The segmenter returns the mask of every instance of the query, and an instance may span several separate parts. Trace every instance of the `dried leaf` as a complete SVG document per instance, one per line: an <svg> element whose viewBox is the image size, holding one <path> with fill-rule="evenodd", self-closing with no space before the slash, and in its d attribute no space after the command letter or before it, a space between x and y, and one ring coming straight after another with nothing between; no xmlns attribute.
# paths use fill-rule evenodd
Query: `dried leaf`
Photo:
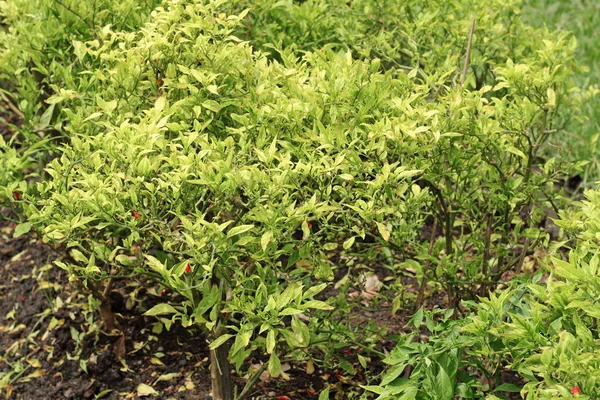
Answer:
<svg viewBox="0 0 600 400"><path fill-rule="evenodd" d="M114 354L117 361L121 361L125 355L126 351L125 344L125 339L123 335L116 341L116 342L113 349Z"/></svg>
<svg viewBox="0 0 600 400"><path fill-rule="evenodd" d="M155 396L159 394L159 393L150 386L143 383L140 383L137 388L137 395L141 397L149 396L153 395Z"/></svg>

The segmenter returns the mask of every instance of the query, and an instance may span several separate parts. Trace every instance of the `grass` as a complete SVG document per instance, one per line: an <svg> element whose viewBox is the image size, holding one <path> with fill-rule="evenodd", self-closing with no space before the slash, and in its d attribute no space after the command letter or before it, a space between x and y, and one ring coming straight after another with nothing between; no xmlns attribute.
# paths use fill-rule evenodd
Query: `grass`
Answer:
<svg viewBox="0 0 600 400"><path fill-rule="evenodd" d="M530 24L534 26L541 26L545 25L552 29L559 29L569 31L575 36L578 42L577 57L581 66L586 68L577 73L576 80L579 86L583 88L596 87L600 86L600 1L596 0L524 0L523 17ZM600 179L600 94L593 99L586 104L580 112L588 119L582 124L572 124L569 134L563 140L573 161L589 161L582 176L584 185L587 186Z"/></svg>

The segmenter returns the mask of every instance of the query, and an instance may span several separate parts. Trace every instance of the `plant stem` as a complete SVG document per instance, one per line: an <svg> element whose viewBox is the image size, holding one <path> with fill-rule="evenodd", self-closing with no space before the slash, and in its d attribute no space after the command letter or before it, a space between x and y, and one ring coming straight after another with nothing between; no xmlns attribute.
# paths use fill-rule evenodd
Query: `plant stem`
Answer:
<svg viewBox="0 0 600 400"><path fill-rule="evenodd" d="M461 80L461 86L464 86L465 80L466 82L466 77L467 73L471 50L472 46L472 41L474 32L475 24L475 17L472 17L470 31L469 33L467 49L465 57L462 75Z"/></svg>
<svg viewBox="0 0 600 400"><path fill-rule="evenodd" d="M220 346L210 351L210 361L212 393L213 400L234 400L233 385L228 358L230 344L228 340ZM219 315L220 317L221 304L226 298L226 280L222 277L217 277L217 271L213 269L213 275L211 279L211 283L219 288L220 296L220 300L218 305ZM223 334L222 329L222 320L218 316L218 320L212 332L212 339L214 340Z"/></svg>
<svg viewBox="0 0 600 400"><path fill-rule="evenodd" d="M427 282L426 275L430 265L431 260L428 258L423 268L423 276L417 297L416 302L415 309L415 313L421 308L423 301L424 293ZM428 250L428 256L431 257L433 246L435 242L437 227L438 220L435 216L432 228Z"/></svg>
<svg viewBox="0 0 600 400"><path fill-rule="evenodd" d="M24 115L8 98L1 89L0 91L0 97L15 114L23 121L27 120L26 119Z"/></svg>
<svg viewBox="0 0 600 400"><path fill-rule="evenodd" d="M493 229L493 222L492 213L488 212L486 228L485 244L484 245L485 247L483 256L482 269L482 274L484 279L488 279L488 266L490 253L491 237ZM485 296L488 289L487 285L482 283L480 289L480 295Z"/></svg>
<svg viewBox="0 0 600 400"><path fill-rule="evenodd" d="M99 288L99 284L95 283L91 285L92 292L95 298L101 301L98 310L102 320L104 328L107 332L111 332L115 328L114 313L112 312L112 308L110 298L110 292L112 287L113 281L111 277L107 282L102 292L101 292Z"/></svg>
<svg viewBox="0 0 600 400"><path fill-rule="evenodd" d="M233 391L233 385L230 372L228 359L229 347L227 341L217 348L210 351L211 374L212 392L212 396L213 400L234 400Z"/></svg>
<svg viewBox="0 0 600 400"><path fill-rule="evenodd" d="M267 368L268 367L268 363L264 363L250 378L244 387L241 393L237 396L235 400L242 400L248 393L255 384L262 374Z"/></svg>

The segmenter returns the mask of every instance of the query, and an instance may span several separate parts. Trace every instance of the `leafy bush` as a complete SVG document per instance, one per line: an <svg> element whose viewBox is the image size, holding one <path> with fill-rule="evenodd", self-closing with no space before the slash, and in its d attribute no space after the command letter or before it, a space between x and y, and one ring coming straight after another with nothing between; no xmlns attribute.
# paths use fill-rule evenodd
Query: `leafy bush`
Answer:
<svg viewBox="0 0 600 400"><path fill-rule="evenodd" d="M159 0L96 0L92 2L82 2L70 0L12 0L0 2L0 25L7 27L0 32L0 94L5 103L9 102L21 118L21 124L10 141L12 151L2 149L0 155L4 163L8 162L13 166L2 175L8 188L0 199L0 204L10 206L14 199L13 191L18 188L23 197L33 188L26 183L36 179L47 160L53 157L58 142L64 140L61 129L64 119L56 105L50 98L63 87L90 78L79 75L87 68L92 68L91 64L84 65L81 59L81 41L97 40L98 32L109 27L120 30L134 30L141 26L154 6L158 4ZM18 164L6 161L17 157Z"/></svg>
<svg viewBox="0 0 600 400"><path fill-rule="evenodd" d="M520 267L522 261L520 255L547 239L537 228L542 217L540 203L549 200L555 208L561 203L551 184L568 168L556 162L544 144L563 131L576 114L571 111L582 106L582 98L573 93L572 70L577 68L574 58L575 40L564 33L530 28L519 19L521 2L503 1L481 3L415 0L404 2L375 2L370 1L334 2L309 1L297 3L264 1L254 2L244 24L236 28L236 34L258 48L274 53L274 59L281 59L273 48L292 48L300 55L326 44L328 48L342 52L349 50L359 59L379 58L383 69L395 75L407 73L418 81L431 85L432 100L441 96L448 100L434 111L454 116L441 123L439 133L432 125L430 133L447 135L433 146L427 136L422 146L432 145L425 154L429 160L424 162L417 153L414 164L424 172L419 182L421 187L427 187L437 200L430 204L428 212L436 217L438 226L442 227L445 239L429 251L426 244L419 252L421 257L445 266L442 272L437 264L428 271L421 272L429 281L443 284L450 294L450 307L461 298L473 296L473 286L482 280L496 283L505 271ZM467 75L461 78L469 35L469 27L474 19L475 27ZM466 78L466 86L480 90L479 94L443 93ZM245 0L227 3L233 9L246 6ZM546 165L537 166L535 160L548 159ZM419 129L427 129L429 121L426 117ZM457 274L467 279L456 280ZM487 292L484 284L481 293Z"/></svg>
<svg viewBox="0 0 600 400"><path fill-rule="evenodd" d="M370 141L360 126L391 110L390 89L405 97L418 86L377 73L377 62L363 63L329 53L316 53L300 61L292 57L284 64L272 63L229 35L240 17L215 14L214 5L173 4L168 11L158 11L153 22L138 34L108 32L99 51L92 42L86 53L103 59L92 98L55 95L50 101L59 101L70 122L71 141L46 170L54 178L40 185L41 209L30 208L31 219L48 240L56 241L68 247L74 262L59 265L86 282L103 301L107 280L143 274L180 293L184 299L180 306L159 305L147 313L201 326L207 333L220 363L224 341L234 337L229 356L238 368L254 349L270 354L268 369L273 376L281 375L280 360L287 348L305 348L310 344L320 322L319 313L311 314L308 325L299 317L313 309L330 310L329 304L313 299L333 276L327 254L342 240L346 248L364 246L359 241L374 236L401 241L413 241L415 229L423 223L417 215L427 193L412 190L406 179L419 173L399 161L406 151L401 143L382 154L383 131L372 134ZM166 72L157 88L156 69ZM61 93L73 93L75 88L67 88ZM416 217L402 218L402 212Z"/></svg>
<svg viewBox="0 0 600 400"><path fill-rule="evenodd" d="M31 32L40 40L40 27L29 20L7 22L20 28L1 37L7 66L0 77L27 117L40 116L18 132L25 138L20 147L3 145L3 167L15 171L6 184L5 199L22 190L30 158L22 149L45 145L52 156L40 161L47 175L22 205L31 225L49 242L67 248L70 258L57 263L94 293L107 331L115 326L108 295L116 279L149 279L182 295L148 310L168 327L175 322L203 329L212 349L213 394L218 398L232 398L228 361L240 372L251 353L267 354L269 360L260 371L248 372L248 389L265 368L273 376L282 375L281 360L310 357L310 351L327 351L332 329L339 341L353 336L335 325L361 303L347 301L349 286L361 287L356 259L369 271L384 261L397 278L405 268L414 268L421 285L444 286L450 308L457 308L460 300L489 292L508 269L520 269L529 249L548 238L539 228L545 202L555 206L560 199L552 186L562 168L553 159L536 164L549 136L563 126L581 100L571 81L574 42L565 35L533 30L520 24L514 3L493 12L487 7L475 7L477 26L468 72L461 72L470 21L469 10L462 2L443 2L448 18L442 18L425 2L415 0L384 12L370 2L305 3L301 5L260 3L251 11L240 11L241 3L174 1L156 9L141 30L148 8L133 12L130 19L97 22L86 10L44 1L41 15L73 22L75 35L65 35L67 24L58 19L43 43L59 55L13 45ZM446 321L450 333L433 346L407 345L412 350L388 362L412 360L411 396L418 384L446 374L450 381L461 378L459 366L445 353L457 338L454 322ZM329 300L321 293L336 276L347 275ZM24 3L1 3L5 19L28 6ZM466 394L475 381L471 378L451 386L451 391ZM431 245L421 238L426 219L434 219ZM416 366L415 359L437 362L432 369ZM321 9L331 13L322 22L315 13ZM465 342L454 358L477 342ZM31 58L38 67L21 70ZM395 385L400 373L383 384ZM441 227L442 237L436 241L436 226ZM399 279L389 289L401 290ZM107 2L107 10L123 4Z"/></svg>
<svg viewBox="0 0 600 400"><path fill-rule="evenodd" d="M525 0L522 12L524 20L532 26L544 25L556 29L571 31L578 41L578 46L575 53L581 67L576 72L575 77L577 86L587 88L588 98L582 105L580 113L586 119L580 123L576 121L568 126L565 133L554 139L554 143L569 150L565 151L569 157L587 163L582 174L582 187L589 187L598 179L600 170L597 156L598 152L598 141L600 130L600 96L598 96L598 86L600 82L600 50L597 45L597 38L600 34L600 3L593 1L583 1L577 2L546 0Z"/></svg>
<svg viewBox="0 0 600 400"><path fill-rule="evenodd" d="M574 246L566 262L559 256L552 257L544 267L549 274L546 278L541 270L530 282L516 283L496 296L468 303L474 314L449 324L447 320L435 322L428 316L427 325L433 333L426 343L413 342L414 338L399 344L385 361L391 366L379 386L367 387L385 399L402 394L410 398L427 398L421 388L429 387L427 394L442 391L447 394L431 398L451 398L456 393L465 398L480 398L471 390L478 388L486 393L519 392L525 399L547 399L579 397L593 399L600 389L599 375L600 361L598 354L598 300L600 292L598 267L600 259L600 249L598 244L600 191L587 191L587 199L575 210L563 213L563 218L557 222L573 240ZM510 373L517 374L523 382L521 387L500 382L501 375ZM416 367L408 380L401 377L408 365ZM423 318L422 312L412 317L416 327L420 325ZM444 384L433 386L434 381ZM437 371L436 380L432 376Z"/></svg>
<svg viewBox="0 0 600 400"><path fill-rule="evenodd" d="M345 1L326 1L311 0L299 2L262 0L249 3L244 0L233 0L225 5L231 9L238 11L250 6L250 11L243 25L236 29L237 35L251 43L256 48L277 54L274 48L294 48L299 54L326 46L342 52L350 50L354 58L365 59L380 58L384 68L407 72L419 67L425 75L435 74L440 67L450 74L449 79L459 83L471 25L475 19L475 25L469 69L472 73L467 77L477 89L495 82L495 67L506 63L507 58L517 62L527 62L539 49L543 39L555 41L564 33L532 28L521 21L521 2L495 0L491 2L433 1L412 0L403 2L362 0L349 2Z"/></svg>

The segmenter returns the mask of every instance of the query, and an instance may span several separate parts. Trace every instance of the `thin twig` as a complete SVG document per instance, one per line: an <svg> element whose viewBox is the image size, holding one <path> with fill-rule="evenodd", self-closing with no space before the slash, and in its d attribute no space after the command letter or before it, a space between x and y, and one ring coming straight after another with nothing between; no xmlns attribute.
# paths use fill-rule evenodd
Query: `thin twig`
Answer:
<svg viewBox="0 0 600 400"><path fill-rule="evenodd" d="M242 400L246 395L254 386L256 382L267 368L268 367L268 363L264 363L251 377L246 384L242 391L236 398L236 400Z"/></svg>
<svg viewBox="0 0 600 400"><path fill-rule="evenodd" d="M524 245L522 250L517 264L515 268L515 272L516 274L520 274L524 261L528 251L530 239L526 238Z"/></svg>
<svg viewBox="0 0 600 400"><path fill-rule="evenodd" d="M55 0L56 4L57 3L73 14L79 18L91 29L95 28L94 27L92 24L87 21L86 20L82 15L75 11L65 4L60 0Z"/></svg>
<svg viewBox="0 0 600 400"><path fill-rule="evenodd" d="M2 99L8 106L21 120L25 121L25 117L23 113L12 103L4 93L1 89L0 92L0 96Z"/></svg>
<svg viewBox="0 0 600 400"><path fill-rule="evenodd" d="M472 17L470 31L469 33L467 49L465 57L462 75L461 81L461 85L464 86L466 79L470 56L472 45L472 41L474 32L475 24L475 17Z"/></svg>
<svg viewBox="0 0 600 400"><path fill-rule="evenodd" d="M487 219L485 241L485 247L483 257L482 270L482 274L484 278L488 278L488 266L490 255L491 237L493 229L493 224L492 213L488 211ZM488 291L487 285L482 283L480 289L480 295L485 296L487 289Z"/></svg>
<svg viewBox="0 0 600 400"><path fill-rule="evenodd" d="M103 298L108 299L110 295L114 281L114 280L112 277L108 279L103 292L102 294Z"/></svg>
<svg viewBox="0 0 600 400"><path fill-rule="evenodd" d="M431 258L432 250L435 242L437 227L438 220L435 216L432 229L430 239L428 250L428 258L423 268L423 275L416 301L415 314L421 307L423 302L425 287L427 283L426 274L428 270L431 261L430 256Z"/></svg>

